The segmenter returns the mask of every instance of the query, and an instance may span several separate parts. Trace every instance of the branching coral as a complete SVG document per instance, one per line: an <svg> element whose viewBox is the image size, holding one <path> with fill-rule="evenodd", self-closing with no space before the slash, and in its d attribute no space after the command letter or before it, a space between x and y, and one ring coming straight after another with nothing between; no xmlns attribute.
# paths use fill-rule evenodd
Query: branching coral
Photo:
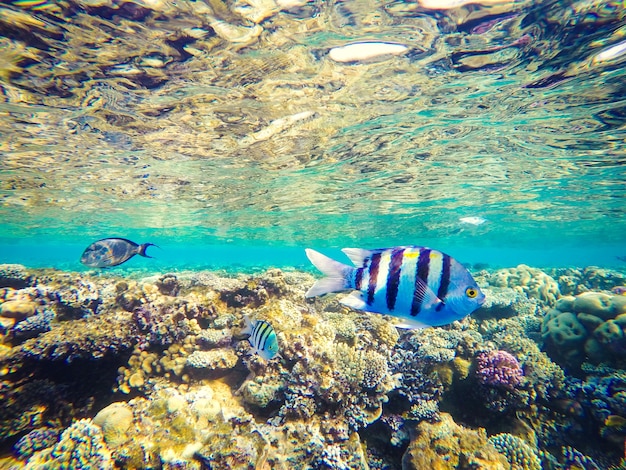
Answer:
<svg viewBox="0 0 626 470"><path fill-rule="evenodd" d="M511 467L511 470L542 470L541 462L534 448L520 438L507 433L503 433L489 437L489 443L501 454L505 456Z"/></svg>
<svg viewBox="0 0 626 470"><path fill-rule="evenodd" d="M29 470L33 469L53 469L70 470L78 468L89 470L105 470L113 468L111 453L104 442L101 430L88 419L78 420L62 433L58 443L48 449L35 453L28 461L25 468Z"/></svg>

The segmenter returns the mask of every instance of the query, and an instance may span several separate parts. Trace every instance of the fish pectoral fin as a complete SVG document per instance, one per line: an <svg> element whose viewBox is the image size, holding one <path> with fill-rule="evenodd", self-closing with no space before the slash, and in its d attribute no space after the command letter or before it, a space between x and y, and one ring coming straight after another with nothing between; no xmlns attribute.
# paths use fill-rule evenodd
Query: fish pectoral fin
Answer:
<svg viewBox="0 0 626 470"><path fill-rule="evenodd" d="M405 329L421 329L430 327L431 325L415 320L407 319L403 319L403 321L399 323L395 324L395 327Z"/></svg>
<svg viewBox="0 0 626 470"><path fill-rule="evenodd" d="M415 291L414 295L421 299L420 310L427 310L435 308L439 311L445 305L421 278L417 278L415 285Z"/></svg>
<svg viewBox="0 0 626 470"><path fill-rule="evenodd" d="M363 300L363 295L359 292L355 292L341 299L340 303L348 307L358 310L368 310L368 306L364 299Z"/></svg>

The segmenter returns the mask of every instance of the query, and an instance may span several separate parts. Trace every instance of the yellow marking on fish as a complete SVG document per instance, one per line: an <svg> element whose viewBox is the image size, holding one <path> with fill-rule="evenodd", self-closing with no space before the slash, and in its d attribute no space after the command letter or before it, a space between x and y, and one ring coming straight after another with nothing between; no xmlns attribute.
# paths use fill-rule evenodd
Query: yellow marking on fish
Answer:
<svg viewBox="0 0 626 470"><path fill-rule="evenodd" d="M404 258L409 259L418 258L420 253L418 252L420 251L405 251L403 255Z"/></svg>

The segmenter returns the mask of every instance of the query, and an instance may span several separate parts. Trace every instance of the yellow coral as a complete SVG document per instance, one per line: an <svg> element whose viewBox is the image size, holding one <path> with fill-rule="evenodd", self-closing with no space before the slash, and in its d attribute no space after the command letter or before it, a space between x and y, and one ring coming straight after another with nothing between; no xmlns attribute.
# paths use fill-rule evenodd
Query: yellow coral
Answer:
<svg viewBox="0 0 626 470"><path fill-rule="evenodd" d="M418 427L416 436L411 442L403 458L403 469L407 470L411 469L420 470L426 469L439 470L451 470L460 468L460 461L462 457L465 462L464 468L471 468L479 470L509 470L510 467L504 456L500 455L488 442L485 429L480 428L476 430L466 428L455 423L451 416L446 413L441 413L441 420L436 423L421 422Z"/></svg>

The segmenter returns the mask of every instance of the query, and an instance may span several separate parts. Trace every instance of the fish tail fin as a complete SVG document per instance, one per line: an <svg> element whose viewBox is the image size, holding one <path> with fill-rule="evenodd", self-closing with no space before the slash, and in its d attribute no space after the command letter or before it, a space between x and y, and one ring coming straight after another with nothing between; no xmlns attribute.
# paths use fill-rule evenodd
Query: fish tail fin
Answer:
<svg viewBox="0 0 626 470"><path fill-rule="evenodd" d="M341 291L352 288L351 275L355 269L352 267L334 260L312 249L306 249L305 252L312 264L326 276L318 281L309 289L305 295L307 298L334 292Z"/></svg>
<svg viewBox="0 0 626 470"><path fill-rule="evenodd" d="M150 246L154 246L158 248L161 248L156 245L151 243L145 243L140 245L137 253L141 256L148 258L153 258L153 257L146 254L146 249Z"/></svg>

